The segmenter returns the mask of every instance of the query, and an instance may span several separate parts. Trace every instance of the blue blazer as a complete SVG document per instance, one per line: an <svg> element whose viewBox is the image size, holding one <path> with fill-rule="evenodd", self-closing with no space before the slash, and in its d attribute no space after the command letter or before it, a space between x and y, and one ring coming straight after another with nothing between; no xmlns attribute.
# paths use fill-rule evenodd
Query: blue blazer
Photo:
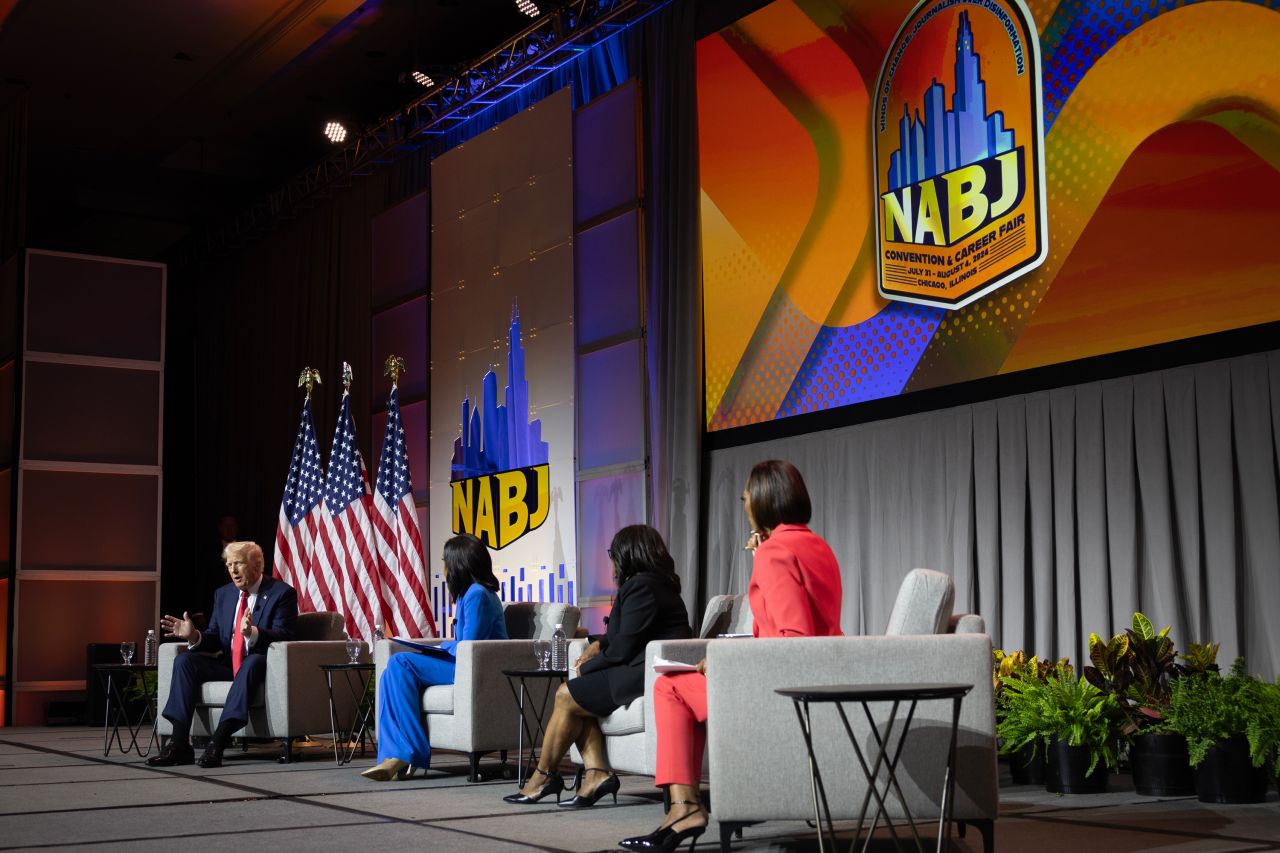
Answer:
<svg viewBox="0 0 1280 853"><path fill-rule="evenodd" d="M252 613L253 624L258 628L258 642L250 649L245 650L247 654L265 654L270 643L292 640L298 611L296 592L288 583L263 575ZM231 653L231 641L233 633L238 628L235 617L241 591L232 583L227 583L215 592L213 609L207 630L203 632L200 643L191 651L202 652L222 652L229 660Z"/></svg>
<svg viewBox="0 0 1280 853"><path fill-rule="evenodd" d="M456 605L455 639L442 642L440 648L456 658L457 642L475 640L504 640L508 638L501 602L496 593L478 583L472 582Z"/></svg>

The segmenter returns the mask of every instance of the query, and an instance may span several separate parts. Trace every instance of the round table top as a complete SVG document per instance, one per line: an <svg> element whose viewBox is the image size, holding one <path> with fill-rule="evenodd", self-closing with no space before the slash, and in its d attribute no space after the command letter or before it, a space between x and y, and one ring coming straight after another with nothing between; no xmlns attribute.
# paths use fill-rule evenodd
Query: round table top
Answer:
<svg viewBox="0 0 1280 853"><path fill-rule="evenodd" d="M505 676L512 677L530 678L541 677L567 677L569 670L541 669L532 668L534 669L507 669L501 671Z"/></svg>
<svg viewBox="0 0 1280 853"><path fill-rule="evenodd" d="M898 683L894 684L847 684L784 688L776 689L776 693L791 698L810 702L877 701L888 701L946 699L964 696L972 689L972 685L959 683Z"/></svg>
<svg viewBox="0 0 1280 853"><path fill-rule="evenodd" d="M375 664L371 662L365 663L363 662L353 663L326 664L319 665L322 670L374 670Z"/></svg>
<svg viewBox="0 0 1280 853"><path fill-rule="evenodd" d="M125 671L135 671L140 672L153 671L157 670L157 664L145 664L139 663L127 664L121 663L97 663L93 664L94 668L100 670Z"/></svg>

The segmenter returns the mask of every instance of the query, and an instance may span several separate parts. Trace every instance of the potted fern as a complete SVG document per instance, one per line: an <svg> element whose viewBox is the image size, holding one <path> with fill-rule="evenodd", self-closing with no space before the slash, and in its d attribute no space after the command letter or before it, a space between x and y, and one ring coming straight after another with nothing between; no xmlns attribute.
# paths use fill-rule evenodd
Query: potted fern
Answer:
<svg viewBox="0 0 1280 853"><path fill-rule="evenodd" d="M1003 717L1002 699L1005 685L1011 680L1033 680L1043 682L1056 665L1044 659L1040 661L1034 654L1029 657L1021 650L1007 653L996 648L993 652L993 684L997 722ZM1033 743L1008 755L1011 778L1015 785L1044 785L1047 766L1046 754L1038 754ZM1068 659L1064 657L1057 662L1056 666L1069 667Z"/></svg>
<svg viewBox="0 0 1280 853"><path fill-rule="evenodd" d="M1084 676L1094 686L1115 696L1124 715L1121 735L1130 741L1129 756L1136 791L1140 794L1154 796L1186 796L1195 793L1195 777L1191 767L1185 737L1169 729L1165 721L1173 681L1187 674L1216 670L1217 645L1192 644L1180 665L1167 627L1157 633L1148 618L1140 612L1134 612L1130 628L1105 641L1095 634L1090 634L1089 653L1093 665L1084 667Z"/></svg>
<svg viewBox="0 0 1280 853"><path fill-rule="evenodd" d="M1074 674L1070 666L1059 662L1044 680L1014 679L1005 683L1001 702L1003 714L997 725L997 733L1003 741L1002 752L1013 753L1029 745L1037 755L1042 749L1048 758L1046 787L1050 792L1075 794L1100 793L1106 790L1109 769L1116 767L1116 750L1123 713L1114 695L1103 691Z"/></svg>
<svg viewBox="0 0 1280 853"><path fill-rule="evenodd" d="M1171 729L1184 735L1188 742L1190 762L1196 769L1196 790L1199 801L1215 803L1256 803L1265 800L1268 775L1276 772L1277 752L1280 747L1280 685L1264 682L1247 674L1242 658L1237 658L1229 674L1224 677L1215 672L1175 680L1166 719Z"/></svg>

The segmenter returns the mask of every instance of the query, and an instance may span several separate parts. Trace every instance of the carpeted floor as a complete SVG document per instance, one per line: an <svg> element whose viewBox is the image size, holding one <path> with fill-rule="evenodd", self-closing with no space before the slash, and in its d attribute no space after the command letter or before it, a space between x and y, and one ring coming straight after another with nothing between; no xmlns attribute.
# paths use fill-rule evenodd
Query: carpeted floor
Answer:
<svg viewBox="0 0 1280 853"><path fill-rule="evenodd" d="M0 850L52 850L67 847L136 851L356 851L612 851L618 839L650 831L662 818L660 799L649 778L625 776L619 801L567 814L553 805L513 806L501 801L515 783L501 778L497 759L485 764L494 781L467 783L463 756L441 752L430 774L403 782L378 784L361 778L358 771L374 763L371 755L339 768L324 740L301 750L300 760L288 766L276 763L277 749L262 747L229 752L223 768L207 771L191 766L162 771L145 767L137 755L103 757L101 729L90 728L0 728ZM1192 799L1158 800L1134 794L1125 775L1113 778L1112 793L1085 797L1055 796L1038 789L1002 786L1001 818L997 823L997 851L1016 853L1147 851L1171 853L1280 850L1280 805L1273 790L1266 804L1253 806L1209 806ZM733 851L817 850L814 831L802 823L769 823L747 828ZM978 834L955 842L955 851L982 851ZM698 848L714 850L719 835L714 822ZM887 838L872 845L875 851L894 849Z"/></svg>

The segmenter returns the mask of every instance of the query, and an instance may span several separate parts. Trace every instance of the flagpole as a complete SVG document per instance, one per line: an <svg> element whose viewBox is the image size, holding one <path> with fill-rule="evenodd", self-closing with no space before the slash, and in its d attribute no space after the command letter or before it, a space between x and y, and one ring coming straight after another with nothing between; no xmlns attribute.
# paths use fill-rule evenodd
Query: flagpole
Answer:
<svg viewBox="0 0 1280 853"><path fill-rule="evenodd" d="M404 358L392 353L384 361L384 375L392 378L388 404L388 418L383 450L379 463L379 491L375 501L387 534L386 568L388 573L384 589L388 594L388 604L396 610L399 621L428 636L441 636L430 603L430 585L422 552L421 533L417 520L398 401L398 379L406 370Z"/></svg>
<svg viewBox="0 0 1280 853"><path fill-rule="evenodd" d="M321 383L320 371L309 366L302 368L296 387L305 388L305 397L297 436L279 512L273 564L276 575L283 581L293 586L298 597L300 613L327 610L327 603L313 572L314 534L318 521L319 490L313 484L314 473L322 471L319 454L315 446L313 425L310 410L311 397L314 386Z"/></svg>

